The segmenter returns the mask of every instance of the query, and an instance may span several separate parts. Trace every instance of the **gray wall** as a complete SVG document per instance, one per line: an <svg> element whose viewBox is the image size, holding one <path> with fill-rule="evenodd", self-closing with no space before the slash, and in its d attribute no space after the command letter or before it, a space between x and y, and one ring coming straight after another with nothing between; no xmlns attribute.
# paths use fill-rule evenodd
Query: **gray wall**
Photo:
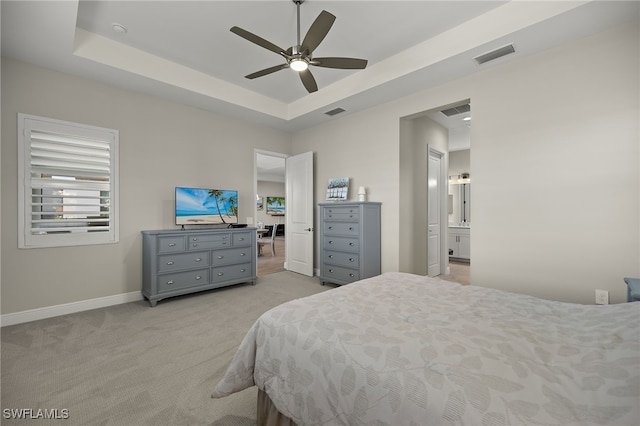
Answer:
<svg viewBox="0 0 640 426"><path fill-rule="evenodd" d="M141 287L141 230L174 228L174 187L180 185L239 189L239 220L244 221L255 214L255 201L253 168L254 148L286 153L290 151L291 138L289 134L269 128L239 121L175 103L81 79L3 58L2 67L2 314L139 291ZM17 112L117 129L120 133L120 243L111 245L21 250L17 249Z"/></svg>
<svg viewBox="0 0 640 426"><path fill-rule="evenodd" d="M411 162L406 148L420 130L403 119L464 99L471 99L473 111L471 173L474 189L471 283L560 300L593 304L595 288L610 290L613 304L625 300L624 276L640 276L640 250L639 35L638 22L555 49L494 67L467 77L291 135L151 97L2 59L2 313L9 313L141 290L141 230L173 227L173 186L190 184L235 187L240 191L240 216L252 216L255 202L253 168L254 148L292 154L315 151L315 202L323 202L328 178L351 176L351 188L366 186L370 200L382 202L382 271L423 267L403 263L409 230L400 221L424 219L427 205L406 210L403 204L401 184L426 172ZM24 250L17 250L16 114L22 112L116 129L120 131L121 178L120 243L116 245ZM220 148L233 143L234 156Z"/></svg>
<svg viewBox="0 0 640 426"><path fill-rule="evenodd" d="M294 135L293 153L316 150L317 200L323 196L322 184L331 176L353 176L356 184L369 187L371 200L382 202L382 271L419 267L403 257L408 232L399 223L427 215L418 205L411 213L407 213L400 199L400 185L410 179L414 164L404 147L416 139L415 130L401 119L465 99L471 99L473 115L471 133L473 152L470 171L473 181L473 225L471 279L473 284L531 294L545 298L593 304L595 288L609 290L612 303L625 301L624 276L640 276L640 255L639 48L638 22L630 24L532 56L489 68L474 75L361 112L352 114Z"/></svg>

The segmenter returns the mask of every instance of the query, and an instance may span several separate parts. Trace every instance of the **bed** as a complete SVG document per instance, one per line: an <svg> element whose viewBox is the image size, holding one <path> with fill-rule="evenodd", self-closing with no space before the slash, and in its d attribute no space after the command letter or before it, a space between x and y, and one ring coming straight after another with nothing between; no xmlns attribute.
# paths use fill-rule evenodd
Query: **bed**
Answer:
<svg viewBox="0 0 640 426"><path fill-rule="evenodd" d="M562 303L475 286L466 286L434 278L402 273L385 274L283 304L263 314L248 332L212 396L219 398L255 385L259 390L258 424L337 425L526 425L587 425L592 424L637 425L640 418L640 302L598 306Z"/></svg>

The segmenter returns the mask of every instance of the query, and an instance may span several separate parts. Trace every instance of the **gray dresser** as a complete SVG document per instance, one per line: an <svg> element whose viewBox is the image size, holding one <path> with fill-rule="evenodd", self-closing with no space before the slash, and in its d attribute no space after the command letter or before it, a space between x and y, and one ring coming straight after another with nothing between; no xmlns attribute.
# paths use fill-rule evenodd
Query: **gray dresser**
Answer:
<svg viewBox="0 0 640 426"><path fill-rule="evenodd" d="M249 282L255 285L257 279L256 270L256 228L226 228L224 229L189 230L170 230L142 231L143 239L143 284L142 293L152 307L160 300L179 295L241 283Z"/></svg>
<svg viewBox="0 0 640 426"><path fill-rule="evenodd" d="M381 203L371 202L347 202L343 203L319 203L320 231L320 278L321 285L329 282L342 285L381 274L381 241L380 237Z"/></svg>

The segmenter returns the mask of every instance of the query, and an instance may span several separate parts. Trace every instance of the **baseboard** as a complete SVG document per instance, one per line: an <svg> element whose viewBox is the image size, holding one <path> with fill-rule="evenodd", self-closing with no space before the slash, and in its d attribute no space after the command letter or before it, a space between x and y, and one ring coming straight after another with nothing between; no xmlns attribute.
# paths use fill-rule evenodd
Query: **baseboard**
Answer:
<svg viewBox="0 0 640 426"><path fill-rule="evenodd" d="M75 302L23 311L19 312L0 315L0 326L2 327L38 320L100 308L125 303L141 300L143 298L141 292L132 292Z"/></svg>

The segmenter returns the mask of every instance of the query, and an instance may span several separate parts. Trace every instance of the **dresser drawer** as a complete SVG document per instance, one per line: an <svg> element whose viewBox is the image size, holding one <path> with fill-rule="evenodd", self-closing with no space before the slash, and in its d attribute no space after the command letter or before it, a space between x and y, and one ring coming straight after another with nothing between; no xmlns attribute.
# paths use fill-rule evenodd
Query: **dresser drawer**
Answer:
<svg viewBox="0 0 640 426"><path fill-rule="evenodd" d="M158 256L158 261L157 272L161 273L181 270L208 267L209 265L209 254L206 250L202 252L193 252L169 254Z"/></svg>
<svg viewBox="0 0 640 426"><path fill-rule="evenodd" d="M323 222L323 233L326 235L332 235L351 236L355 237L359 236L359 227L357 223L349 222Z"/></svg>
<svg viewBox="0 0 640 426"><path fill-rule="evenodd" d="M349 207L332 207L323 209L323 219L331 221L335 220L352 221L358 221L360 217L360 210L359 206L351 206Z"/></svg>
<svg viewBox="0 0 640 426"><path fill-rule="evenodd" d="M189 250L205 249L214 248L223 248L231 246L231 236L227 233L222 234L200 235L188 235L188 242Z"/></svg>
<svg viewBox="0 0 640 426"><path fill-rule="evenodd" d="M183 288L208 284L209 280L209 269L202 269L200 270L186 271L175 273L158 276L157 279L158 292L163 292L175 290Z"/></svg>
<svg viewBox="0 0 640 426"><path fill-rule="evenodd" d="M166 237L161 237L157 238L157 246L158 253L179 252L185 250L185 236L168 236Z"/></svg>
<svg viewBox="0 0 640 426"><path fill-rule="evenodd" d="M350 267L355 268L359 268L360 264L359 259L359 254L355 253L351 253L337 252L326 250L323 256L323 262L329 264Z"/></svg>
<svg viewBox="0 0 640 426"><path fill-rule="evenodd" d="M328 236L324 238L324 250L340 250L354 252L359 252L360 248L360 242L358 238L336 237Z"/></svg>
<svg viewBox="0 0 640 426"><path fill-rule="evenodd" d="M252 240L250 232L237 232L232 235L232 242L234 247L245 246L250 246Z"/></svg>
<svg viewBox="0 0 640 426"><path fill-rule="evenodd" d="M233 280L243 278L248 278L252 276L251 273L252 272L251 263L247 263L220 267L212 268L212 276L211 283L221 282L229 280Z"/></svg>
<svg viewBox="0 0 640 426"><path fill-rule="evenodd" d="M215 267L225 265L250 261L250 258L252 251L250 246L217 251L212 251L212 256L211 265Z"/></svg>
<svg viewBox="0 0 640 426"><path fill-rule="evenodd" d="M329 280L334 279L340 281L351 282L356 281L360 279L360 274L357 269L353 269L330 265L324 264L324 273L323 277Z"/></svg>

